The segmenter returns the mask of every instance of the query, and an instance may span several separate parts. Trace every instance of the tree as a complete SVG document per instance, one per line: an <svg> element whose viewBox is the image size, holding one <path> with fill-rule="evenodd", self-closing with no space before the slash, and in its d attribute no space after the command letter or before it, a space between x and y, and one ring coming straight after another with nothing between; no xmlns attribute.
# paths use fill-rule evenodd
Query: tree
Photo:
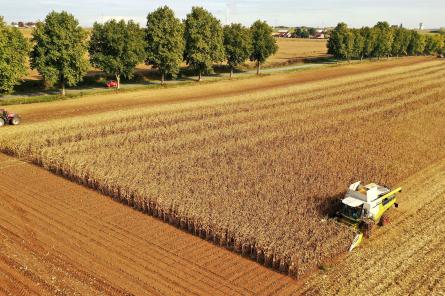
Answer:
<svg viewBox="0 0 445 296"><path fill-rule="evenodd" d="M44 22L37 23L36 28L32 34L32 41L35 45L32 50L30 55L31 61L31 68L36 69L43 77L47 85L51 86L57 83L61 83L62 95L65 95L65 85L72 86L77 84L83 78L89 67L86 55L87 51L86 39L87 35L85 31L80 27L78 22L73 15L64 12L58 13L53 11L47 15Z"/></svg>
<svg viewBox="0 0 445 296"><path fill-rule="evenodd" d="M409 55L416 55L423 54L425 49L426 41L425 35L421 34L414 30L412 30L411 33L410 42L408 47L408 51Z"/></svg>
<svg viewBox="0 0 445 296"><path fill-rule="evenodd" d="M352 57L362 60L365 54L365 38L362 34L362 31L358 29L354 29L352 30L353 38Z"/></svg>
<svg viewBox="0 0 445 296"><path fill-rule="evenodd" d="M182 61L184 49L184 27L181 21L175 17L174 13L169 7L165 6L159 8L147 16L146 41L146 50L147 52L146 63L158 68L161 74L161 84L164 84L165 76L168 74L174 75L178 73L180 65Z"/></svg>
<svg viewBox="0 0 445 296"><path fill-rule="evenodd" d="M442 37L439 35L432 35L434 36L429 35L427 36L426 37L425 46L424 50L424 54L429 55L433 55L439 53L440 50L442 46Z"/></svg>
<svg viewBox="0 0 445 296"><path fill-rule="evenodd" d="M374 29L373 28L365 27L361 29L361 32L364 37L365 41L364 46L364 57L365 55L368 59L369 58L373 57L373 54L376 42L376 33Z"/></svg>
<svg viewBox="0 0 445 296"><path fill-rule="evenodd" d="M230 68L230 78L232 78L234 68L242 63L249 58L250 54L252 50L252 43L250 30L240 24L231 24L223 28L224 38L224 45L225 53L228 64Z"/></svg>
<svg viewBox="0 0 445 296"><path fill-rule="evenodd" d="M13 91L14 86L18 84L20 80L26 73L27 68L25 63L29 48L28 42L17 28L11 28L7 26L2 17L0 17L0 93L9 93Z"/></svg>
<svg viewBox="0 0 445 296"><path fill-rule="evenodd" d="M398 56L402 55L403 50L402 49L402 40L404 28L397 28L395 29L394 30L394 37L392 45L391 52L392 56Z"/></svg>
<svg viewBox="0 0 445 296"><path fill-rule="evenodd" d="M310 36L315 36L317 32L317 29L312 27L310 28L309 28L308 32Z"/></svg>
<svg viewBox="0 0 445 296"><path fill-rule="evenodd" d="M306 27L297 27L295 30L295 35L299 38L308 38L310 37L310 33Z"/></svg>
<svg viewBox="0 0 445 296"><path fill-rule="evenodd" d="M340 59L345 59L350 60L352 56L353 52L354 44L354 35L345 23L339 23L336 27L332 32L328 41L328 53L334 55L335 58Z"/></svg>
<svg viewBox="0 0 445 296"><path fill-rule="evenodd" d="M395 29L394 30L394 37L392 45L391 54L394 56L400 56L407 55L408 53L408 48L410 41L410 32L403 28L399 27Z"/></svg>
<svg viewBox="0 0 445 296"><path fill-rule="evenodd" d="M376 40L373 55L379 58L385 56L389 57L391 53L392 47L393 37L393 33L392 29L388 23L386 22L378 22L374 27L375 32L376 30Z"/></svg>
<svg viewBox="0 0 445 296"><path fill-rule="evenodd" d="M202 74L211 71L214 62L222 62L224 59L223 32L220 22L211 13L200 7L193 7L191 13L187 15L185 22L185 33L184 31L185 46L184 59L191 68L197 70L199 74L199 82L202 78Z"/></svg>
<svg viewBox="0 0 445 296"><path fill-rule="evenodd" d="M117 88L120 88L121 75L130 80L133 76L136 65L144 60L145 56L145 46L143 32L139 25L130 20L126 23L124 20L117 21L113 19L102 24L94 23L89 46L90 62L96 67L104 71L109 75L114 75L117 82Z"/></svg>
<svg viewBox="0 0 445 296"><path fill-rule="evenodd" d="M445 35L441 35L439 39L438 54L440 55L444 55L445 53Z"/></svg>
<svg viewBox="0 0 445 296"><path fill-rule="evenodd" d="M265 21L257 20L250 28L252 36L252 51L250 56L250 60L256 62L257 71L257 75L261 74L260 73L260 65L266 61L269 56L274 54L278 51L278 46L275 39L272 35L273 29Z"/></svg>

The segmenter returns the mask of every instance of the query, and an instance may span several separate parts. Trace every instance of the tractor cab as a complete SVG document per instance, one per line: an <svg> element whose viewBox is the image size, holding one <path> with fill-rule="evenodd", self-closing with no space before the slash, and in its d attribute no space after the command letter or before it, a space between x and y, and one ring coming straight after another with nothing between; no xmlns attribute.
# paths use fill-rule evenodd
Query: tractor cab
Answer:
<svg viewBox="0 0 445 296"><path fill-rule="evenodd" d="M340 215L345 218L351 220L355 222L359 222L362 219L364 210L363 206L364 202L350 197L346 197L348 198L343 199L340 211Z"/></svg>

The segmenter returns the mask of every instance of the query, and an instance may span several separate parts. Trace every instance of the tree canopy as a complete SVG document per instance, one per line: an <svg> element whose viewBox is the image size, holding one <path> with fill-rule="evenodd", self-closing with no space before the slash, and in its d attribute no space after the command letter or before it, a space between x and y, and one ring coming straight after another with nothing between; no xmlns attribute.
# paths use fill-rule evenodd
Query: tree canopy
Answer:
<svg viewBox="0 0 445 296"><path fill-rule="evenodd" d="M193 7L191 13L188 14L185 21L185 33L184 31L185 46L184 59L191 68L197 70L199 74L199 79L201 81L202 73L209 72L212 68L213 63L224 61L223 31L219 20L218 20L208 11L201 7Z"/></svg>
<svg viewBox="0 0 445 296"><path fill-rule="evenodd" d="M409 55L419 55L424 53L426 43L426 39L425 35L418 33L420 32L415 31L411 31L410 43L409 43L408 47L408 51Z"/></svg>
<svg viewBox="0 0 445 296"><path fill-rule="evenodd" d="M392 48L393 38L393 31L390 26L387 22L378 22L374 27L375 32L376 36L376 41L374 49L374 56L379 57L386 56L390 56Z"/></svg>
<svg viewBox="0 0 445 296"><path fill-rule="evenodd" d="M260 72L260 65L265 62L268 57L276 53L278 49L278 46L275 39L272 35L273 29L264 21L258 20L253 23L250 29L252 37L252 51L250 56L250 60L256 62L257 70L257 74L261 73Z"/></svg>
<svg viewBox="0 0 445 296"><path fill-rule="evenodd" d="M328 53L333 55L336 59L345 59L350 60L353 55L354 45L354 35L350 29L349 29L345 23L339 23L336 27L332 32L330 37L328 41Z"/></svg>
<svg viewBox="0 0 445 296"><path fill-rule="evenodd" d="M28 54L29 46L27 41L22 34L17 28L13 28L7 27L2 17L0 17L0 93L9 93L13 91L14 86L18 84L21 78L25 75L27 70L26 63L26 58Z"/></svg>
<svg viewBox="0 0 445 296"><path fill-rule="evenodd" d="M146 39L146 48L147 54L146 59L146 63L152 65L160 70L161 74L161 83L164 84L165 75L168 74L174 75L179 72L179 68L183 58L185 44L184 39L184 27L181 21L175 17L174 13L169 7L165 6L159 8L147 16Z"/></svg>
<svg viewBox="0 0 445 296"><path fill-rule="evenodd" d="M65 85L73 86L82 80L88 69L89 65L87 55L86 32L80 27L78 22L73 15L63 11L59 13L53 11L47 15L44 22L37 23L36 27L32 34L32 42L35 44L30 55L32 69L37 69L44 79L48 87L60 82L62 89L62 94L65 95Z"/></svg>
<svg viewBox="0 0 445 296"><path fill-rule="evenodd" d="M305 27L296 27L294 35L300 38L309 38L311 34L311 32Z"/></svg>
<svg viewBox="0 0 445 296"><path fill-rule="evenodd" d="M443 37L439 35L427 35L426 37L425 44L424 53L428 55L431 55L437 53L442 49L443 45Z"/></svg>
<svg viewBox="0 0 445 296"><path fill-rule="evenodd" d="M370 58L378 57L377 58L393 56L419 55L424 54L430 55L439 54L444 51L443 41L444 37L439 34L433 35L426 35L414 30L410 30L396 26L391 26L386 22L379 22L373 27L364 27L360 29L349 29L345 23L339 23L331 33L328 42L328 53L333 55L336 59L361 59L365 57Z"/></svg>
<svg viewBox="0 0 445 296"><path fill-rule="evenodd" d="M397 27L399 28L394 29L394 38L393 40L391 54L394 56L400 56L407 55L408 53L408 48L410 41L410 31L407 30L403 28Z"/></svg>
<svg viewBox="0 0 445 296"><path fill-rule="evenodd" d="M133 76L136 65L144 60L145 56L145 46L143 32L139 25L130 20L127 23L123 20L117 21L113 19L103 24L95 23L91 34L91 38L89 46L90 61L95 67L99 68L108 74L116 77L118 89L120 86L120 82L121 76L130 80Z"/></svg>
<svg viewBox="0 0 445 296"><path fill-rule="evenodd" d="M354 29L350 32L352 32L353 38L353 43L351 56L354 57L360 58L362 60L365 55L365 38L361 29Z"/></svg>
<svg viewBox="0 0 445 296"><path fill-rule="evenodd" d="M230 68L230 77L232 77L234 68L241 64L249 58L252 48L251 34L249 29L239 24L226 25L223 29L224 37L224 46L226 58L228 64Z"/></svg>

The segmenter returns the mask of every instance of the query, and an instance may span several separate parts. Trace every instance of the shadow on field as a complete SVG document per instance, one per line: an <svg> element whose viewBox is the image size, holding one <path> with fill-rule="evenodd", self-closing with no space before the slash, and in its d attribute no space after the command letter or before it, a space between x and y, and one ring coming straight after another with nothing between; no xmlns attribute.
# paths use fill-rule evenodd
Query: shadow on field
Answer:
<svg viewBox="0 0 445 296"><path fill-rule="evenodd" d="M341 200L344 196L343 192L342 194L338 194L333 196L326 199L322 199L323 201L318 204L317 208L318 212L322 217L326 217L327 216L330 218L334 218L341 207Z"/></svg>

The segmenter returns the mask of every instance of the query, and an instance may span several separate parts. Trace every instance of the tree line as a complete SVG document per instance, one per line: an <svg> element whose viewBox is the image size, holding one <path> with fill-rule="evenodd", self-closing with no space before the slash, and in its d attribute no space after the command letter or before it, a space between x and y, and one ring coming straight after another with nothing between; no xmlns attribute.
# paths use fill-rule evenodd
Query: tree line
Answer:
<svg viewBox="0 0 445 296"><path fill-rule="evenodd" d="M5 22L0 17L0 92L7 93L12 91L14 87L26 73L26 64L28 53L31 68L37 70L43 78L46 86L60 85L62 94L65 95L65 86L74 86L82 80L91 65L115 77L119 88L121 77L131 79L138 64L144 62L159 70L162 85L166 78L177 75L183 61L198 74L199 80L211 71L214 64L226 61L230 69L230 77L232 77L234 69L249 59L255 62L258 75L262 63L279 49L272 35L273 30L266 22L258 20L249 28L239 24L221 25L220 21L202 7L194 7L183 21L175 17L174 11L165 5L148 14L146 28L141 28L135 21L111 20L104 23L95 23L88 39L88 33L80 27L78 20L72 15L66 12L50 12L43 22L38 22L32 33L31 44L27 41L17 29L6 26Z"/></svg>
<svg viewBox="0 0 445 296"><path fill-rule="evenodd" d="M299 27L295 28L294 35L295 37L300 38L310 38L311 36L315 36L317 32L317 29L313 27L306 27L302 26L304 27Z"/></svg>
<svg viewBox="0 0 445 296"><path fill-rule="evenodd" d="M445 36L440 34L430 35L422 34L415 30L410 30L400 27L391 26L386 22L379 22L373 27L364 27L360 29L349 28L345 23L339 23L331 33L328 42L328 53L333 55L335 58L345 60L369 58L396 57L405 56L444 54L445 50Z"/></svg>

